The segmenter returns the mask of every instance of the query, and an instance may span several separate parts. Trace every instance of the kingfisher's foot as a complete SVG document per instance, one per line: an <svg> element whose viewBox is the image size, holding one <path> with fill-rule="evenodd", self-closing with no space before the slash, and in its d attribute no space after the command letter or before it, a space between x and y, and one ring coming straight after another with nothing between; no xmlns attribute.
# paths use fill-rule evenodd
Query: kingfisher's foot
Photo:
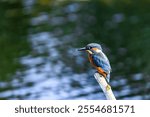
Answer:
<svg viewBox="0 0 150 117"><path fill-rule="evenodd" d="M97 73L104 77L105 78L102 73L101 75L97 70L95 73Z"/></svg>
<svg viewBox="0 0 150 117"><path fill-rule="evenodd" d="M97 73L104 77L108 85L109 85L109 79L106 79L108 78L104 76L97 71L94 73Z"/></svg>

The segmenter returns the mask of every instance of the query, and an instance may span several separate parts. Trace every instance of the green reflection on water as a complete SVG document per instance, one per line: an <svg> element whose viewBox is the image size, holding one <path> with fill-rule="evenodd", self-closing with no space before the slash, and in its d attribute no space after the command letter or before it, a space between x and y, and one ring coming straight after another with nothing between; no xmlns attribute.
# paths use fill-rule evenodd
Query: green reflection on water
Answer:
<svg viewBox="0 0 150 117"><path fill-rule="evenodd" d="M1 13L0 22L0 52L1 50L0 59L0 80L3 81L10 80L16 72L22 68L22 66L19 61L19 58L29 53L30 48L29 45L27 38L27 34L29 25L28 16L24 14L23 6L22 5L21 1L6 1L2 2L1 0L0 5L0 15Z"/></svg>

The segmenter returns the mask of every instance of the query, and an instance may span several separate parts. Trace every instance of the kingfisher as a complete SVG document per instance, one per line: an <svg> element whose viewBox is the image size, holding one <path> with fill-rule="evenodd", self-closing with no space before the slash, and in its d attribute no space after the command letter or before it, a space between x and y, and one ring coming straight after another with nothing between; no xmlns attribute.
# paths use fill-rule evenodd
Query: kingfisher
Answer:
<svg viewBox="0 0 150 117"><path fill-rule="evenodd" d="M96 69L98 73L105 77L107 82L109 82L110 78L110 76L111 68L110 63L106 55L103 53L101 45L96 43L91 43L89 44L88 44L84 47L83 48L79 48L78 51L86 51L88 53L88 57L90 62Z"/></svg>

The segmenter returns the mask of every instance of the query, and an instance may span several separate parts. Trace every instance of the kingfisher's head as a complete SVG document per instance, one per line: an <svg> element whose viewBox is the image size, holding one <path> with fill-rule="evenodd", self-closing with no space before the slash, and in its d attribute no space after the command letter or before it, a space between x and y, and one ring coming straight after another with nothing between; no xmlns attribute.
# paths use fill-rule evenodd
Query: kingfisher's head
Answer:
<svg viewBox="0 0 150 117"><path fill-rule="evenodd" d="M83 48L79 48L78 51L87 51L89 54L98 53L102 51L101 45L96 43L92 43L88 44L84 47Z"/></svg>

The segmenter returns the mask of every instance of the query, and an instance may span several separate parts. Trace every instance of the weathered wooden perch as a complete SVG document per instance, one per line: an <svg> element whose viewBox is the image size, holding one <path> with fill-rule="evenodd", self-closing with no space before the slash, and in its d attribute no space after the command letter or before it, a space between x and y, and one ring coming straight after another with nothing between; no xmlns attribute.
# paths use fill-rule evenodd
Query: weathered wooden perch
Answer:
<svg viewBox="0 0 150 117"><path fill-rule="evenodd" d="M94 75L95 78L99 84L103 91L108 101L109 100L116 100L116 99L112 91L111 87L106 81L104 77L100 74L96 72Z"/></svg>

